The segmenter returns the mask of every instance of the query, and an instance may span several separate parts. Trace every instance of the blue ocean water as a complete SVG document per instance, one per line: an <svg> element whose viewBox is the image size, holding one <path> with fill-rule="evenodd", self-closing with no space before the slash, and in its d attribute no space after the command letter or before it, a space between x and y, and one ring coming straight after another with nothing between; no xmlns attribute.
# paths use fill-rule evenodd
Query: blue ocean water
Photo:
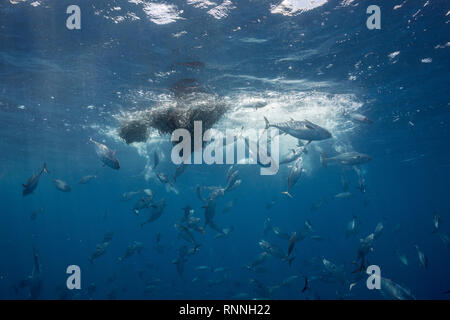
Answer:
<svg viewBox="0 0 450 320"><path fill-rule="evenodd" d="M398 298L449 299L450 227L448 182L450 168L449 137L449 2L434 0L363 1L355 0L212 1L200 0L152 2L147 0L85 1L10 0L0 3L0 299L24 299L44 299L393 299ZM219 129L264 129L264 116L274 122L306 119L331 131L332 139L310 142L304 155L301 178L289 191L293 198L284 195L293 163L282 165L276 175L262 176L258 165L235 164L241 184L217 199L214 220L219 232L206 225L204 233L191 229L187 236L175 227L183 216L183 208L190 204L201 228L205 222L205 205L196 194L199 185L205 198L209 187L226 187L229 165L189 165L172 186L160 182L155 174L164 172L171 180L176 167L171 160L171 137L151 128L148 141L128 144L117 134L120 122L176 100L171 86L182 79L196 79L211 94L219 97L227 104L227 111L213 127ZM371 234L375 236L362 260L367 265L379 265L383 281L382 290L368 290L365 271L359 272L358 249ZM342 165L322 166L320 157L355 151L370 155L372 161L355 167ZM151 189L155 203L165 198L166 206L160 218L140 227L154 208L148 207L135 214L131 208L145 195L144 189ZM101 165L89 136L115 150L120 170ZM77 264L81 270L81 290L66 289L66 267ZM378 4L381 10L381 30L369 30L366 25L368 5ZM66 7L74 4L81 8L81 30L68 30ZM45 164L51 174L43 173L33 194L22 196L23 184ZM282 154L297 146L297 140L287 134L279 137ZM53 179L61 179L71 186L71 192L62 192L55 187ZM298 236L294 248L286 260L293 231ZM372 124L351 119L356 113L368 117ZM83 185L78 181L86 175L99 176ZM192 249L198 245L198 250L180 257L181 248ZM128 202L122 199L124 192L138 192ZM90 262L95 250L107 249L102 255ZM23 280L38 274L37 285ZM353 218L361 227L347 231ZM272 251L260 245L261 239L268 242ZM426 268L420 260L418 252L425 254ZM157 153L160 161L155 169L153 154ZM262 100L264 107L251 107ZM34 252L40 267L36 272ZM260 254L267 258L258 265Z"/></svg>

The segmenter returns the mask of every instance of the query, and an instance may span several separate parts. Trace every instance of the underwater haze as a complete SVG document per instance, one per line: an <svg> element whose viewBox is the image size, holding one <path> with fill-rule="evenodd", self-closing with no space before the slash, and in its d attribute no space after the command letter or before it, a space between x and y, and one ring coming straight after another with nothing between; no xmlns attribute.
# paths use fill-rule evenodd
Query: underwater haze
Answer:
<svg viewBox="0 0 450 320"><path fill-rule="evenodd" d="M448 185L450 177L450 77L450 2L438 0L367 1L363 0L133 0L93 1L7 0L0 2L0 288L0 299L420 299L450 299L450 207ZM233 164L175 164L172 157L171 131L191 126L194 119L219 132L231 131L244 135L251 131L279 133L279 168L275 175L261 175L261 163L249 163L250 150ZM81 289L68 290L66 269L73 264L81 270ZM380 288L369 288L367 269L378 266ZM366 12L370 5L379 5L380 28L370 28L369 18L377 12Z"/></svg>

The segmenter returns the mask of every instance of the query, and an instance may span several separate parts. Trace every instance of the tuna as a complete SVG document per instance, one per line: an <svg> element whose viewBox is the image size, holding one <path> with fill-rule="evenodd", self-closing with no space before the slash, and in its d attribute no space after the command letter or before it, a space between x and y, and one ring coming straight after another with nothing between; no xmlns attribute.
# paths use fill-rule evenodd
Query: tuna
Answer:
<svg viewBox="0 0 450 320"><path fill-rule="evenodd" d="M302 168L302 164L303 162L302 158L298 158L295 163L292 167L289 174L288 181L288 190L284 192L281 194L285 194L292 198L292 196L289 192L292 187L296 184L300 177L303 169Z"/></svg>
<svg viewBox="0 0 450 320"><path fill-rule="evenodd" d="M115 154L115 151L111 150L105 145L101 143L97 142L91 138L89 138L89 142L92 142L95 146L96 151L97 155L103 163L104 166L107 166L113 169L118 170L120 169L120 165L118 160Z"/></svg>
<svg viewBox="0 0 450 320"><path fill-rule="evenodd" d="M59 179L54 179L53 182L58 190L62 191L63 192L70 192L71 190L71 188L66 182Z"/></svg>
<svg viewBox="0 0 450 320"><path fill-rule="evenodd" d="M48 174L51 173L47 170L45 162L42 169L39 173L34 174L27 180L26 184L22 184L23 188L23 196L29 195L30 194L35 190L38 185L41 174L44 172Z"/></svg>
<svg viewBox="0 0 450 320"><path fill-rule="evenodd" d="M265 124L265 128L273 127L278 129L284 133L288 134L296 138L301 140L305 140L309 142L314 141L319 141L328 139L332 137L331 133L327 130L307 120L301 121L297 121L292 119L288 121L280 123L272 124L264 116Z"/></svg>
<svg viewBox="0 0 450 320"><path fill-rule="evenodd" d="M322 153L322 164L325 168L328 162L333 162L337 163L341 165L349 165L351 166L363 164L368 162L371 161L371 157L365 154L356 152L346 152L338 155L334 157L328 158L327 158L325 153Z"/></svg>

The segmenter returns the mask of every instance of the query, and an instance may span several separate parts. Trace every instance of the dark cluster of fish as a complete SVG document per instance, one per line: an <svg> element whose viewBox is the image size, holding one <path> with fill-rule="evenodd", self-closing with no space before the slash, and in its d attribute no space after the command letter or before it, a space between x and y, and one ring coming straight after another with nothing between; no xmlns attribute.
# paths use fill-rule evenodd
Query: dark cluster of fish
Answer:
<svg viewBox="0 0 450 320"><path fill-rule="evenodd" d="M166 104L157 105L142 112L140 111L133 114L125 120L121 121L118 131L119 136L128 144L135 142L145 142L148 138L151 127L162 134L171 134L174 130L182 128L188 130L193 136L194 121L202 121L202 130L203 132L211 128L219 121L229 108L224 99L215 94L209 93L199 80L192 78L184 78L175 82L170 88L175 100L175 104L170 106ZM193 61L190 66L199 64Z"/></svg>

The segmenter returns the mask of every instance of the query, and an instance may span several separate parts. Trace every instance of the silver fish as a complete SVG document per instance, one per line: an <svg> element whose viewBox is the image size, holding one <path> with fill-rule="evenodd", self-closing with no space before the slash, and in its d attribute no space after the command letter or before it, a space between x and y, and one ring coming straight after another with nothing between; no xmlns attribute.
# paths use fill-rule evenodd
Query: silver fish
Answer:
<svg viewBox="0 0 450 320"><path fill-rule="evenodd" d="M143 196L137 201L132 210L135 214L139 214L140 210L147 208L150 206L152 201L152 197L148 196Z"/></svg>
<svg viewBox="0 0 450 320"><path fill-rule="evenodd" d="M101 143L97 142L91 138L89 138L89 142L92 142L95 146L96 151L97 155L103 163L105 167L105 165L113 169L118 170L120 169L120 165L118 160L115 154L115 151L110 150L107 146Z"/></svg>
<svg viewBox="0 0 450 320"><path fill-rule="evenodd" d="M428 260L426 256L424 254L420 249L416 243L414 246L416 248L418 255L421 266L426 269L428 265Z"/></svg>
<svg viewBox="0 0 450 320"><path fill-rule="evenodd" d="M345 237L348 238L352 235L357 234L359 230L360 224L361 223L357 216L353 216L352 220L347 224L347 228L346 232Z"/></svg>
<svg viewBox="0 0 450 320"><path fill-rule="evenodd" d="M95 179L99 178L98 177L97 175L86 175L88 176L84 176L79 180L79 184L86 184L92 180Z"/></svg>
<svg viewBox="0 0 450 320"><path fill-rule="evenodd" d="M266 117L264 117L265 123L265 128L273 127L278 129L283 132L301 140L312 141L316 141L325 140L331 138L332 136L330 132L324 128L317 125L307 120L301 121L296 121L292 119L288 121L282 123L270 124Z"/></svg>
<svg viewBox="0 0 450 320"><path fill-rule="evenodd" d="M261 108L265 107L268 103L266 101L260 100L258 101L252 101L246 102L242 104L241 105L242 108L254 108L256 110L260 108Z"/></svg>
<svg viewBox="0 0 450 320"><path fill-rule="evenodd" d="M289 174L288 181L288 190L284 192L281 194L285 194L292 198L292 196L289 192L292 187L296 184L300 177L303 169L302 168L303 159L301 157L296 160L296 161L292 167Z"/></svg>
<svg viewBox="0 0 450 320"><path fill-rule="evenodd" d="M158 172L157 177L161 183L165 184L167 183L171 186L173 187L172 181L171 183L167 175L163 173L159 173Z"/></svg>
<svg viewBox="0 0 450 320"><path fill-rule="evenodd" d="M351 113L353 114L349 114L349 117L353 120L357 122L369 124L372 124L373 122L372 120L365 116L361 114L355 113Z"/></svg>
<svg viewBox="0 0 450 320"><path fill-rule="evenodd" d="M432 232L437 232L439 229L441 219L437 212L435 212L433 218L433 223L434 231Z"/></svg>
<svg viewBox="0 0 450 320"><path fill-rule="evenodd" d="M391 280L387 278L382 277L381 280L381 293L385 296L389 298L394 298L400 300L415 300L415 298L408 289L406 289L397 284Z"/></svg>
<svg viewBox="0 0 450 320"><path fill-rule="evenodd" d="M59 179L54 179L53 182L58 190L62 191L63 192L70 192L71 190L71 188L66 182Z"/></svg>
<svg viewBox="0 0 450 320"><path fill-rule="evenodd" d="M348 192L343 192L336 194L334 197L334 198L339 199L343 199L348 198L352 196L352 193Z"/></svg>
<svg viewBox="0 0 450 320"><path fill-rule="evenodd" d="M183 163L179 165L176 168L173 178L174 182L176 182L176 179L185 171L186 167L187 166Z"/></svg>
<svg viewBox="0 0 450 320"><path fill-rule="evenodd" d="M38 298L41 292L43 276L42 278L42 267L39 261L39 256L34 246L33 248L33 261L34 263L31 275L30 275L25 279L21 281L17 287L15 287L16 291L23 288L28 288L29 292L29 298L33 300Z"/></svg>
<svg viewBox="0 0 450 320"><path fill-rule="evenodd" d="M163 212L166 205L165 199L161 199L158 203L151 205L152 209L150 217L145 221L142 224L141 222L141 227L142 227L146 224L154 221L160 218Z"/></svg>
<svg viewBox="0 0 450 320"><path fill-rule="evenodd" d="M38 185L41 174L44 172L48 174L49 174L49 172L46 167L46 163L44 163L43 166L42 170L38 173L34 174L27 180L26 184L22 184L23 188L23 193L22 191L23 196L29 195L30 194L35 190Z"/></svg>
<svg viewBox="0 0 450 320"><path fill-rule="evenodd" d="M356 152L346 152L338 155L334 157L327 158L325 153L322 153L322 166L326 166L328 162L334 162L343 165L349 165L351 166L363 164L368 162L371 161L371 157L365 154Z"/></svg>
<svg viewBox="0 0 450 320"><path fill-rule="evenodd" d="M293 161L298 159L303 153L307 153L307 151L305 147L304 146L300 146L289 150L289 153L282 158L279 162L280 165L289 163Z"/></svg>
<svg viewBox="0 0 450 320"><path fill-rule="evenodd" d="M132 191L126 192L122 194L121 199L122 201L126 201L130 200L136 195L140 194L142 191L143 190L140 190L136 191Z"/></svg>

